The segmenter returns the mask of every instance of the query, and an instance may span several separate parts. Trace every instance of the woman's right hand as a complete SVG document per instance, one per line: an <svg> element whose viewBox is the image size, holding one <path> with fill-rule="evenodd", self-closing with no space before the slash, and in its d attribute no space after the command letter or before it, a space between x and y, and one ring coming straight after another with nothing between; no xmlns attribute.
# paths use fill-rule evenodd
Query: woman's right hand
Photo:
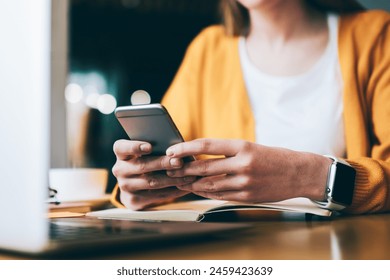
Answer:
<svg viewBox="0 0 390 280"><path fill-rule="evenodd" d="M112 169L113 174L117 179L120 190L120 199L122 204L126 207L135 210L142 209L151 206L170 202L179 197L189 193L175 187L185 185L196 180L196 176L190 176L174 178L167 176L165 170L180 169L183 164L183 160L176 158L171 158L167 156L153 156L149 155L152 151L152 145L146 142L125 140L117 140L113 147L117 160Z"/></svg>

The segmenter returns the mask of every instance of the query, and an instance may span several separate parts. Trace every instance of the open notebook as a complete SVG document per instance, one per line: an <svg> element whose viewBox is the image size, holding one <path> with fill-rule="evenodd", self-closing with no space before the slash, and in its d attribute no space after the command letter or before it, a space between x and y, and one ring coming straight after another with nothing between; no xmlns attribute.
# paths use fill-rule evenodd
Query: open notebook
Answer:
<svg viewBox="0 0 390 280"><path fill-rule="evenodd" d="M138 211L122 208L116 208L86 213L89 216L105 219L122 219L131 220L154 221L200 221L207 215L214 213L240 210L258 210L281 211L304 213L314 214L320 216L330 216L332 212L328 210L320 208L308 199L304 198L294 198L278 202L257 204L245 204L234 202L207 199L173 203L151 208L146 211Z"/></svg>

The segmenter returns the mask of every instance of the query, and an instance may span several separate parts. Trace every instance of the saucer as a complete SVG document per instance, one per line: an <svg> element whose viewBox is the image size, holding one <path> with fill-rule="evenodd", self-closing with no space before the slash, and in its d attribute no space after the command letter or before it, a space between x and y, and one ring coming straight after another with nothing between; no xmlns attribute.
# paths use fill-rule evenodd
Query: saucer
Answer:
<svg viewBox="0 0 390 280"><path fill-rule="evenodd" d="M96 197L92 197L79 199L75 198L76 199L68 199L58 200L57 202L62 203L81 203L88 204L92 207L94 208L102 206L110 202L111 194L104 194L106 195ZM57 201L50 199L46 202L52 203Z"/></svg>

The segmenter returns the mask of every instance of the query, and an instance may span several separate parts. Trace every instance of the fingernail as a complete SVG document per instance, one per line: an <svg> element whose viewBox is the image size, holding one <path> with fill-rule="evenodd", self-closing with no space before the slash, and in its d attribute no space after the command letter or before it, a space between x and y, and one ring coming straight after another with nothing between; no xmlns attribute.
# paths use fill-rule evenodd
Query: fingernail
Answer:
<svg viewBox="0 0 390 280"><path fill-rule="evenodd" d="M166 172L168 176L174 176L175 172L171 170L169 170Z"/></svg>
<svg viewBox="0 0 390 280"><path fill-rule="evenodd" d="M166 155L169 156L173 156L174 154L174 153L173 149L169 148L166 150Z"/></svg>
<svg viewBox="0 0 390 280"><path fill-rule="evenodd" d="M149 152L150 150L150 145L148 144L141 144L140 147L139 147L142 152Z"/></svg>
<svg viewBox="0 0 390 280"><path fill-rule="evenodd" d="M176 158L171 158L169 161L169 162L172 167L181 167L181 165L182 163L180 159Z"/></svg>

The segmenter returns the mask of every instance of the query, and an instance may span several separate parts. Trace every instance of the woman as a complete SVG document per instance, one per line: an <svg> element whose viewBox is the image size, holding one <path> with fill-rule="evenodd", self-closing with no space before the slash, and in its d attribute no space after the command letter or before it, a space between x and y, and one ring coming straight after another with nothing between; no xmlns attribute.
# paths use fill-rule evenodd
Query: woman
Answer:
<svg viewBox="0 0 390 280"><path fill-rule="evenodd" d="M249 202L262 202L277 201L295 197L305 197L319 202L333 210L341 210L328 203L331 172L336 159L325 154L344 159L350 164L348 171L336 170L341 177L356 170L356 176L347 178L342 185L354 187L350 195L352 203L342 210L348 213L384 212L390 209L390 55L390 17L388 13L376 11L364 12L354 1L254 0L223 0L224 27L214 26L205 30L193 41L175 78L163 101L187 141L169 148L165 157L150 157L151 145L143 142L120 140L113 147L118 160L113 168L119 187L114 193L115 200L129 208L141 209L151 205L168 202L189 193L208 198ZM218 156L183 164L181 158L188 155Z"/></svg>

